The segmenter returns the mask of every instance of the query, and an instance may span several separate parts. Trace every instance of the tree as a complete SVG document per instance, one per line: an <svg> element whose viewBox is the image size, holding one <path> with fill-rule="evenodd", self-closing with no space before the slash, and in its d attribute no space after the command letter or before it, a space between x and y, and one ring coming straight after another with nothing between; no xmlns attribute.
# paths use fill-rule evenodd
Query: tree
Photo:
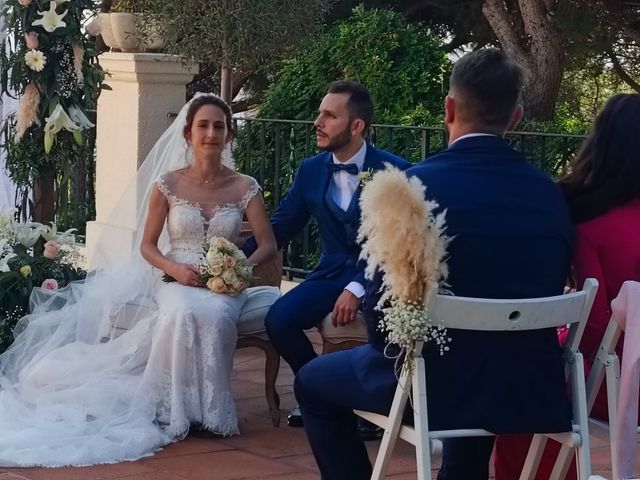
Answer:
<svg viewBox="0 0 640 480"><path fill-rule="evenodd" d="M437 123L441 121L443 96L446 90L444 83L450 66L440 36L421 26L410 24L401 14L388 10L367 9L356 6L351 17L337 23L325 34L320 37L308 48L291 59L284 61L275 81L268 91L259 115L264 118L313 119L321 99L331 81L346 78L359 81L369 88L375 103L375 121L379 123L396 123L408 125Z"/></svg>
<svg viewBox="0 0 640 480"><path fill-rule="evenodd" d="M513 58L525 68L528 74L523 96L526 115L541 120L551 119L560 87L566 59L563 36L557 24L557 0L518 0L518 2L501 0L485 0L482 11L505 52Z"/></svg>
<svg viewBox="0 0 640 480"><path fill-rule="evenodd" d="M450 51L462 46L477 48L487 45L498 45L517 60L528 70L529 77L524 96L527 117L538 120L551 120L561 87L565 70L586 68L587 72L594 71L594 59L600 63L602 70L613 70L618 77L635 90L640 86L640 7L637 2L618 0L392 0L388 5L406 14L411 21L426 21L433 28L447 32L449 41L446 47ZM366 5L378 5L379 0L366 0Z"/></svg>
<svg viewBox="0 0 640 480"><path fill-rule="evenodd" d="M149 1L149 12L160 15L167 30L171 35L175 35L176 41L171 43L168 51L179 55L188 60L216 67L208 69L220 72L220 89L222 98L230 103L234 94L249 76L269 66L274 62L289 55L320 31L331 0L182 0L178 1ZM234 77L243 81L237 82L234 90Z"/></svg>

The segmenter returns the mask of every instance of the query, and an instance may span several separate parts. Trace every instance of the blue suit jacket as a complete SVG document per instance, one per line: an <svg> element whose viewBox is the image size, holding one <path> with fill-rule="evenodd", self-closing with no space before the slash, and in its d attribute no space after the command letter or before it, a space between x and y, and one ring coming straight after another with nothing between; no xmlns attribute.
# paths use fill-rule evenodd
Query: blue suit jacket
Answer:
<svg viewBox="0 0 640 480"><path fill-rule="evenodd" d="M364 285L364 265L359 261L360 247L356 241L357 233L360 223L360 209L359 202L361 186L358 187L346 212L341 211L332 201L328 191L332 175L328 167L332 160L332 153L325 152L303 160L289 190L272 216L271 221L279 248L291 241L304 227L311 217L315 218L319 228L321 255L318 264L307 279L330 279L336 277L344 278L345 273L351 271L350 281L356 281ZM385 162L404 170L413 164L388 152L379 150L368 144L363 167L363 171L383 169ZM246 252L255 251L255 239L249 238L242 249Z"/></svg>
<svg viewBox="0 0 640 480"><path fill-rule="evenodd" d="M449 283L454 295L485 298L527 298L561 294L569 271L572 243L571 224L564 199L556 185L542 172L532 166L503 139L491 136L466 138L454 143L449 149L407 170L407 175L418 177L427 188L425 196L435 199L446 212L447 235L454 237L448 249ZM430 423L436 428L477 427L500 433L565 430L570 428L570 406L567 400L561 354L555 329L521 333L450 331L452 349L442 356L429 345L425 348L430 396L428 401ZM371 343L379 349L385 340L376 328L380 314L372 310L379 297L380 278L368 285L364 308ZM378 369L379 377L372 382L372 386L390 375L378 358L362 358L360 368L369 371L367 377L371 382L372 370Z"/></svg>

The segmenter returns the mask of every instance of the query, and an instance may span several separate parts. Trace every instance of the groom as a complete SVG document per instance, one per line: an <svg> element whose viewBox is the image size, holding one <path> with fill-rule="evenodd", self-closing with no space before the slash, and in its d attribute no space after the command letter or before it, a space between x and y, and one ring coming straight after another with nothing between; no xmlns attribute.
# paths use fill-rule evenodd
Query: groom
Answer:
<svg viewBox="0 0 640 480"><path fill-rule="evenodd" d="M410 163L390 153L376 149L364 140L373 117L373 103L367 88L356 82L344 80L332 83L319 108L319 113L315 121L317 147L325 152L303 160L288 192L271 218L278 246L284 246L298 234L313 216L319 228L321 255L318 265L306 279L276 302L271 308L265 320L266 330L274 346L296 375L300 368L317 356L304 331L320 324L325 316L331 312L334 326L343 326L355 320L365 292L364 264L358 261L360 249L356 239L360 221L359 197L361 188L358 173L383 169L385 162L401 169L409 168ZM289 416L288 423L293 426L302 426L302 421L297 407ZM245 254L255 250L255 239L249 238L243 247Z"/></svg>

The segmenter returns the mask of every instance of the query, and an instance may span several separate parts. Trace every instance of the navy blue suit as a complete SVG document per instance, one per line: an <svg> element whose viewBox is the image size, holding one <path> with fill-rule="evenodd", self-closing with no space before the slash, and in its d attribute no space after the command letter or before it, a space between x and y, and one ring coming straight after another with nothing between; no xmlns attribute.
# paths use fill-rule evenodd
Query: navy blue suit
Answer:
<svg viewBox="0 0 640 480"><path fill-rule="evenodd" d="M462 138L445 151L407 170L407 175L418 177L427 187L426 196L435 199L446 212L447 234L453 237L448 250L449 283L454 295L487 298L519 298L549 296L562 293L569 268L572 242L570 221L564 199L555 184L544 174L529 164L502 139L494 136ZM442 356L429 344L425 348L430 429L483 428L496 433L554 432L570 430L571 408L566 396L561 351L554 328L540 331L520 333L448 331L452 339L451 350ZM376 327L380 314L372 309L379 299L380 281L379 277L368 285L363 309L367 320L369 343L362 347L317 358L302 369L296 377L295 390L302 412L305 427L324 480L357 480L370 478L371 468L365 449L356 432L352 408L388 414L396 384L392 362L383 356L384 339ZM446 441L440 478L470 480L487 478L487 467L493 438Z"/></svg>
<svg viewBox="0 0 640 480"><path fill-rule="evenodd" d="M332 176L329 166L333 161L331 152L323 152L302 162L289 190L271 219L278 247L285 245L297 235L312 217L317 221L321 247L319 263L305 281L279 299L271 308L265 320L266 329L274 346L295 372L316 356L311 344L304 333L305 329L318 325L327 314L331 312L338 297L352 280L365 285L363 262L359 262L360 247L356 240L360 219L359 197L361 187L357 188L346 212L339 208L331 197L330 185ZM362 171L379 170L387 163L402 169L409 168L410 163L394 155L368 145ZM255 250L255 239L249 238L243 247L246 254Z"/></svg>

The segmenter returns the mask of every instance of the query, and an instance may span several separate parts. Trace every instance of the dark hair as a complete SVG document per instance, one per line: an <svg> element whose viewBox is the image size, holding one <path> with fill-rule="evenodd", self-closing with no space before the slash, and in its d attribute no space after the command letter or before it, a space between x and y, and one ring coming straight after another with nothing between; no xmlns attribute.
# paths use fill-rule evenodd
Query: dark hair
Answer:
<svg viewBox="0 0 640 480"><path fill-rule="evenodd" d="M492 48L487 48L474 51L466 55L455 63L450 78L450 87L454 95L454 99L459 100L456 104L465 119L476 122L490 129L503 133L508 126L521 95L524 75L520 66L499 50Z"/></svg>
<svg viewBox="0 0 640 480"><path fill-rule="evenodd" d="M571 172L560 179L559 183L567 199L574 222L579 223L592 219L618 206L640 197L640 150L638 143L640 136L640 94L617 94L609 99L596 118L588 135L571 165Z"/></svg>
<svg viewBox="0 0 640 480"><path fill-rule="evenodd" d="M221 109L225 116L226 125L228 130L233 133L232 116L232 111L228 104L218 97L211 95L201 95L191 100L191 103L187 111L185 125L183 130L183 134L186 138L187 133L191 130L195 115L200 108L206 105L212 105Z"/></svg>
<svg viewBox="0 0 640 480"><path fill-rule="evenodd" d="M347 103L347 107L352 117L361 119L365 123L364 134L367 131L373 120L374 109L373 102L368 89L358 82L347 80L339 80L331 83L327 93L338 94L349 94L349 99Z"/></svg>

